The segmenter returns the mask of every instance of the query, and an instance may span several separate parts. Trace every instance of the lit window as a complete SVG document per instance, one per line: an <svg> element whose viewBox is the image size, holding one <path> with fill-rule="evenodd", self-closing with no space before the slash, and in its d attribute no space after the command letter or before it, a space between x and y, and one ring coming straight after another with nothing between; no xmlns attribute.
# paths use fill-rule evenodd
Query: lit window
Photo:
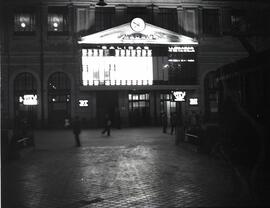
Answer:
<svg viewBox="0 0 270 208"><path fill-rule="evenodd" d="M67 9L63 7L50 7L48 11L48 32L53 34L66 32L68 31L67 18Z"/></svg>
<svg viewBox="0 0 270 208"><path fill-rule="evenodd" d="M14 15L14 30L15 34L18 33L22 33L26 34L27 33L31 33L35 32L35 17L34 13L18 12L17 14L17 11Z"/></svg>

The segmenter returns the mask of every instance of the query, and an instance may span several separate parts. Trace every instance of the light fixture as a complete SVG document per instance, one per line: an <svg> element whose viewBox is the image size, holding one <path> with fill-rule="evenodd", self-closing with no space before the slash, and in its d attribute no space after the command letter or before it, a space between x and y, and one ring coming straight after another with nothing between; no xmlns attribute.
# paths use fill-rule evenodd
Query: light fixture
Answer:
<svg viewBox="0 0 270 208"><path fill-rule="evenodd" d="M23 21L21 24L22 29L23 28L27 27L26 26L26 25Z"/></svg>
<svg viewBox="0 0 270 208"><path fill-rule="evenodd" d="M105 0L99 0L99 2L95 5L102 6L106 6L108 4L103 1Z"/></svg>

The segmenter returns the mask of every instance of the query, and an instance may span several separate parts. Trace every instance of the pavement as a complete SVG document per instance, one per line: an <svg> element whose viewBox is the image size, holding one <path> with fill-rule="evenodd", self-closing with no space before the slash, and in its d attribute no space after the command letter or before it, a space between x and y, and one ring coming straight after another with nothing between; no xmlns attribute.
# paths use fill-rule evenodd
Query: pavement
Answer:
<svg viewBox="0 0 270 208"><path fill-rule="evenodd" d="M71 130L43 130L35 131L35 149L17 160L10 160L3 171L2 188L3 196L2 208L85 208L100 207L104 208L123 207L138 207L142 208L169 207L226 207L255 206L253 200L239 189L238 183L230 167L222 161L214 159L208 156L188 149L181 143L176 147L174 135L162 133L162 128L140 128L112 129L110 137L101 134L101 129L89 130L83 130L80 136L82 147L76 147L74 137Z"/></svg>

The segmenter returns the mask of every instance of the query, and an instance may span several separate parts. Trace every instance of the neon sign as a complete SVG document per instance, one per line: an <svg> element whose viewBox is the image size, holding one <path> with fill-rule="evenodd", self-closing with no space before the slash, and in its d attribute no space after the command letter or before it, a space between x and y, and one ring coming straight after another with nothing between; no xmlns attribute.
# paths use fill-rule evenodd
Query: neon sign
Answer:
<svg viewBox="0 0 270 208"><path fill-rule="evenodd" d="M24 104L25 105L37 105L38 103L37 99L37 95L33 95L29 94L30 95L25 95L22 97L21 95L19 98L19 102Z"/></svg>
<svg viewBox="0 0 270 208"><path fill-rule="evenodd" d="M79 106L82 107L88 107L88 100L79 100Z"/></svg>
<svg viewBox="0 0 270 208"><path fill-rule="evenodd" d="M192 105L198 105L198 98L190 98L189 100L189 104Z"/></svg>
<svg viewBox="0 0 270 208"><path fill-rule="evenodd" d="M182 102L185 101L186 92L184 91L174 91L173 93L174 97L174 101Z"/></svg>

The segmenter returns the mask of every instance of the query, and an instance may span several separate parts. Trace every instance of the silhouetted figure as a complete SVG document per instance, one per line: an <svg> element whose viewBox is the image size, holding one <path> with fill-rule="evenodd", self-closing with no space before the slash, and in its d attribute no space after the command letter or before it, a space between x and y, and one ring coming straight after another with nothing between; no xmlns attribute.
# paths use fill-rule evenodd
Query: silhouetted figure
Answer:
<svg viewBox="0 0 270 208"><path fill-rule="evenodd" d="M111 122L111 121L108 114L107 113L105 117L105 121L104 130L103 129L102 134L106 133L107 131L107 136L110 136Z"/></svg>
<svg viewBox="0 0 270 208"><path fill-rule="evenodd" d="M171 113L170 119L171 129L171 136L175 131L176 121L177 117L176 119L176 113Z"/></svg>
<svg viewBox="0 0 270 208"><path fill-rule="evenodd" d="M161 116L162 121L163 133L166 133L167 129L167 116L165 112L163 112Z"/></svg>
<svg viewBox="0 0 270 208"><path fill-rule="evenodd" d="M70 120L67 118L65 118L64 122L64 126L65 128L69 128L70 126Z"/></svg>
<svg viewBox="0 0 270 208"><path fill-rule="evenodd" d="M81 124L78 116L77 115L72 123L73 132L75 137L76 146L79 146L77 147L81 146L80 140L79 136L81 132Z"/></svg>

